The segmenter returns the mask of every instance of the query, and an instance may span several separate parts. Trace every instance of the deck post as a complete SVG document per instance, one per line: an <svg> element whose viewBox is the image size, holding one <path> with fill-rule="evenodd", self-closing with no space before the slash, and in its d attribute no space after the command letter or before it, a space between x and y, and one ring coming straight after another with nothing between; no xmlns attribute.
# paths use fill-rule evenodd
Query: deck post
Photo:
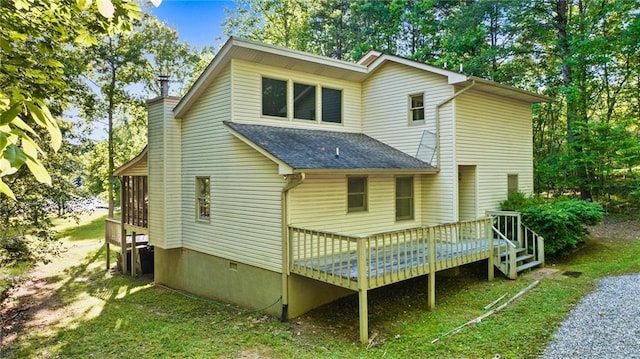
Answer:
<svg viewBox="0 0 640 359"><path fill-rule="evenodd" d="M121 235L120 242L121 242L120 249L122 264L122 274L126 274L127 270L128 270L126 257L127 253L127 252L126 229L124 225L125 224L121 222L120 227L120 231Z"/></svg>
<svg viewBox="0 0 640 359"><path fill-rule="evenodd" d="M134 230L132 233L131 262L131 276L135 278L136 266L136 233Z"/></svg>
<svg viewBox="0 0 640 359"><path fill-rule="evenodd" d="M357 255L358 275L357 279L358 283L359 305L359 322L360 340L362 344L366 344L368 341L368 306L367 297L368 281L367 272L368 265L366 255L366 244L368 244L368 238L358 238L357 243Z"/></svg>
<svg viewBox="0 0 640 359"><path fill-rule="evenodd" d="M427 232L428 237L427 239L428 243L429 257L428 291L428 302L427 309L430 311L434 310L435 306L435 283L436 261L437 260L436 255L435 243L436 239L435 237L434 228L430 228Z"/></svg>
<svg viewBox="0 0 640 359"><path fill-rule="evenodd" d="M485 236L489 241L489 245L488 268L488 281L494 280L494 257L495 251L493 234L492 229L492 220L488 218L485 222Z"/></svg>
<svg viewBox="0 0 640 359"><path fill-rule="evenodd" d="M367 289L358 289L359 299L359 322L360 340L362 344L368 344L368 310Z"/></svg>
<svg viewBox="0 0 640 359"><path fill-rule="evenodd" d="M105 240L106 256L106 270L108 271L110 267L110 244L106 241Z"/></svg>

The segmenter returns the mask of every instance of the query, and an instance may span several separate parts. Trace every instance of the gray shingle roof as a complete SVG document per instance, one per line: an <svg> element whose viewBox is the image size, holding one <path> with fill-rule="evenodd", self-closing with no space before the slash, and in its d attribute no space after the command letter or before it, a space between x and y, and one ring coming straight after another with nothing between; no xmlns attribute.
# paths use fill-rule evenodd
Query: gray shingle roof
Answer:
<svg viewBox="0 0 640 359"><path fill-rule="evenodd" d="M357 169L388 170L392 169L405 170L416 170L433 169L434 167L364 134L267 126L242 124L224 121L227 126L294 169L335 169L342 170ZM339 148L339 156L336 156L336 148Z"/></svg>

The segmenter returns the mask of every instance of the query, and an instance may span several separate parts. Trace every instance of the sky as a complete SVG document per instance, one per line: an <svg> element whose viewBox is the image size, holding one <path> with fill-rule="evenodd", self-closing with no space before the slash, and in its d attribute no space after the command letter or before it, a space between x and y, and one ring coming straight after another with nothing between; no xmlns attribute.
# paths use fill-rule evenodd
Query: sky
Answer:
<svg viewBox="0 0 640 359"><path fill-rule="evenodd" d="M226 41L226 37L223 33L222 24L225 18L225 8L234 8L234 2L227 0L163 0L160 6L151 10L151 14L166 22L178 31L181 40L200 47L207 45L211 45L215 46L216 50Z"/></svg>

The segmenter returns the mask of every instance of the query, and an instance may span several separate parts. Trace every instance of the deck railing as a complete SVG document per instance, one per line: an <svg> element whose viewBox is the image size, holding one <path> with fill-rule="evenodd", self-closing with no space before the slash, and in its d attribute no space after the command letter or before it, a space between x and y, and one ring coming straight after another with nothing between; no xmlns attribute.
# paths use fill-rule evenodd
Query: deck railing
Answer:
<svg viewBox="0 0 640 359"><path fill-rule="evenodd" d="M522 256L533 262L544 263L544 238L523 224L520 212L506 211L488 211L487 215L493 218L493 225L494 237L504 239L508 244L507 248L500 248L497 253L497 258L502 261L499 266L509 278L517 278L518 255ZM520 249L526 252L521 254L516 253Z"/></svg>
<svg viewBox="0 0 640 359"><path fill-rule="evenodd" d="M122 237L121 224L120 220L111 218L107 218L105 221L105 242L118 246L122 246Z"/></svg>
<svg viewBox="0 0 640 359"><path fill-rule="evenodd" d="M491 218L477 220L425 227L419 227L375 234L361 237L293 227L289 227L289 264L292 272L351 289L370 289L417 276L435 272L492 257L494 242L491 229L492 222Z"/></svg>

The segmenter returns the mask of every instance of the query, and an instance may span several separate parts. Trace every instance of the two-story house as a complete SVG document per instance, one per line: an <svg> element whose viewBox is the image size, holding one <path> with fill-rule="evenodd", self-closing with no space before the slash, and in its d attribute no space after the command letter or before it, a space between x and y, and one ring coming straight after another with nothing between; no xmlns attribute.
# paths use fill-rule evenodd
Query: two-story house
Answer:
<svg viewBox="0 0 640 359"><path fill-rule="evenodd" d="M359 295L361 340L367 340L367 290L420 275L429 275L429 307L435 306L435 272L475 261L487 261L489 276L509 252L505 237L492 233L492 219L485 218L485 211L496 210L509 191L533 192L531 105L547 99L537 94L395 56L371 52L356 64L237 38L230 38L183 98L164 96L148 101L148 230L150 243L154 246L156 283L249 308L262 308L278 301L279 305L269 307L265 312L287 319L356 291ZM541 263L542 258L535 258L529 266Z"/></svg>

